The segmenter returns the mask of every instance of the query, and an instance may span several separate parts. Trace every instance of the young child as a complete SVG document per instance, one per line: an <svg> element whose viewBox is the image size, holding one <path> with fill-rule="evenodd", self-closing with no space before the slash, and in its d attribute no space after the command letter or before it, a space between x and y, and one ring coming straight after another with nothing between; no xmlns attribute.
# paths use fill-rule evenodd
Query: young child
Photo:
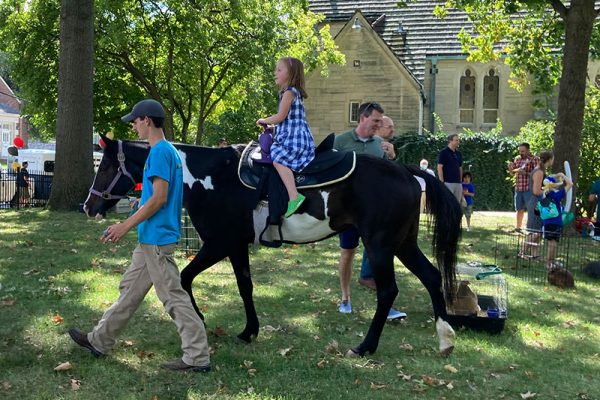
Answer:
<svg viewBox="0 0 600 400"><path fill-rule="evenodd" d="M471 224L470 224L473 207L474 199L473 199L475 192L474 185L470 182L472 182L472 174L468 171L463 173L462 178L463 195L466 202L466 206L464 209L464 215L466 220L467 226L467 231L470 231Z"/></svg>
<svg viewBox="0 0 600 400"><path fill-rule="evenodd" d="M554 175L550 175L545 178L543 182L543 197L548 198L555 204L558 212L557 216L550 218L544 218L541 214L543 236L548 242L546 266L550 271L555 267L554 263L556 256L558 244L563 228L563 222L562 215L563 207L561 201L565 196L567 191L571 189L573 185L572 181L563 173L559 173Z"/></svg>
<svg viewBox="0 0 600 400"><path fill-rule="evenodd" d="M277 114L256 120L257 125L267 125L278 124L271 149L271 156L274 166L278 172L288 192L289 200L285 218L289 217L296 212L306 197L297 192L292 170L299 172L309 164L315 157L315 143L305 117L303 101L307 96L305 89L304 70L302 62L296 58L284 57L278 60L275 70L275 82L280 90L279 110Z"/></svg>

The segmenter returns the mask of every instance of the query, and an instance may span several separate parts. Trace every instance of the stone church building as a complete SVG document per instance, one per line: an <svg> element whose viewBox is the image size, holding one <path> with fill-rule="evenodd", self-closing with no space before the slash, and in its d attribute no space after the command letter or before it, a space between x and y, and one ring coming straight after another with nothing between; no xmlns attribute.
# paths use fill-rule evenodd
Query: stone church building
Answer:
<svg viewBox="0 0 600 400"><path fill-rule="evenodd" d="M309 0L310 11L325 14L325 23L330 25L331 33L339 49L346 57L345 65L332 65L326 78L318 71L314 71L306 77L308 97L305 102L307 117L317 143L330 132L342 133L356 126L358 105L364 101L378 101L395 123L397 134L437 130L435 115L439 117L446 133L460 132L464 129L486 131L496 126L498 120L502 122L503 134L515 135L526 122L545 115L545 109L534 109L534 95L530 86L520 93L509 85L510 68L500 60L486 63L470 62L462 50L457 36L462 28L469 29L470 25L465 12L450 9L444 21L439 19L432 13L436 5L443 5L444 1L415 1L402 8L397 7L397 0ZM588 67L588 77L592 83L600 84L600 60L591 60ZM549 106L555 107L555 98Z"/></svg>

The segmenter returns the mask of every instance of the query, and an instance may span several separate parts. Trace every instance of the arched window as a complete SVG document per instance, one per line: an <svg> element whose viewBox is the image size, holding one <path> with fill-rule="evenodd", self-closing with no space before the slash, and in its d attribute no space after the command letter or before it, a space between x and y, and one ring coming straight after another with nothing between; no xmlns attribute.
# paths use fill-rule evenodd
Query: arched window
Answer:
<svg viewBox="0 0 600 400"><path fill-rule="evenodd" d="M463 124L472 124L474 121L475 93L475 78L472 74L470 69L466 69L464 76L460 77L460 97L459 101L460 123Z"/></svg>
<svg viewBox="0 0 600 400"><path fill-rule="evenodd" d="M484 78L483 91L483 123L488 124L494 124L497 122L498 114L499 85L499 78L496 74L496 71L492 68Z"/></svg>

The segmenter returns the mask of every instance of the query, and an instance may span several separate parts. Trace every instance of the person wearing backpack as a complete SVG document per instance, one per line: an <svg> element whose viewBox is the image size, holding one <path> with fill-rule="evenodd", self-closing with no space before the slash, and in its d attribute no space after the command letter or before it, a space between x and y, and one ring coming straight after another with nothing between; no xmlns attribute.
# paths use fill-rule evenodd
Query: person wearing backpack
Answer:
<svg viewBox="0 0 600 400"><path fill-rule="evenodd" d="M549 270L555 267L554 263L556 256L558 244L562 232L563 226L562 212L563 210L562 201L568 191L572 188L573 184L571 180L563 173L556 173L558 174L547 176L543 181L543 198L538 201L537 207L540 213L540 217L543 227L543 237L548 243L546 266Z"/></svg>
<svg viewBox="0 0 600 400"><path fill-rule="evenodd" d="M536 259L539 257L538 250L542 227L541 219L536 211L537 202L543 197L543 193L542 184L548 168L552 166L555 157L551 151L542 151L539 156L537 165L529 175L529 187L532 194L529 198L527 204L527 235L524 241L523 246L518 255L520 258L529 259L529 258Z"/></svg>

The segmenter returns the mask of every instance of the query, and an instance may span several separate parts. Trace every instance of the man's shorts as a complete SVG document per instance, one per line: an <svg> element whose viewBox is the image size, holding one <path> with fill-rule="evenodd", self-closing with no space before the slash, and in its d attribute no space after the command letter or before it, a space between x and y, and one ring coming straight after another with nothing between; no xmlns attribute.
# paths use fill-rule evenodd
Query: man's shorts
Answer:
<svg viewBox="0 0 600 400"><path fill-rule="evenodd" d="M345 249L354 249L358 247L359 243L360 235L356 227L353 227L339 233L339 237L340 243L340 248Z"/></svg>
<svg viewBox="0 0 600 400"><path fill-rule="evenodd" d="M472 214L473 210L473 204L469 205L467 205L467 206L463 208L463 213L465 217L470 218Z"/></svg>
<svg viewBox="0 0 600 400"><path fill-rule="evenodd" d="M563 228L562 225L552 224L547 224L543 226L543 235L544 239L549 240L559 241L562 231Z"/></svg>
<svg viewBox="0 0 600 400"><path fill-rule="evenodd" d="M515 192L514 199L514 203L515 211L523 210L527 210L527 205L532 195L530 191L527 191L523 192Z"/></svg>

